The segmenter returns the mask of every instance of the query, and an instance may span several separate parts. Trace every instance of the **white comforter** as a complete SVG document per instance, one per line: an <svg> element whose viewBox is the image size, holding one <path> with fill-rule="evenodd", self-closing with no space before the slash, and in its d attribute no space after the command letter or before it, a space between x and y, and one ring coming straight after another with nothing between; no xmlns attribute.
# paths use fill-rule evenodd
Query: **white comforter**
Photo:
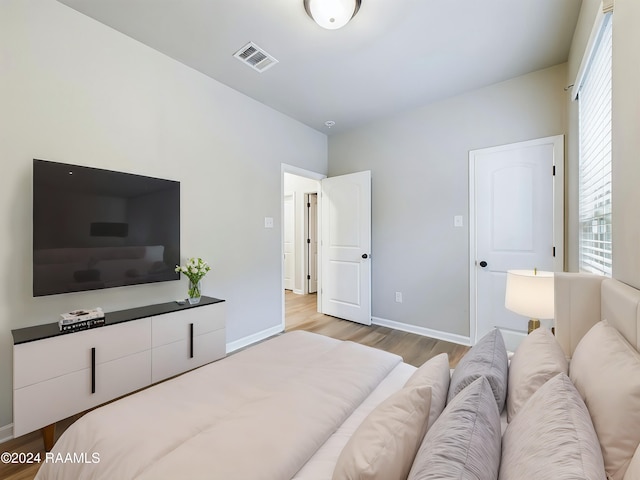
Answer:
<svg viewBox="0 0 640 480"><path fill-rule="evenodd" d="M290 479L401 360L398 356L349 342L343 342L306 332L291 332L101 408L86 415L64 433L53 449L54 459L69 458L68 454L84 455L86 462L44 463L36 478L42 480L65 479L176 479L267 480ZM99 463L91 462L98 453Z"/></svg>

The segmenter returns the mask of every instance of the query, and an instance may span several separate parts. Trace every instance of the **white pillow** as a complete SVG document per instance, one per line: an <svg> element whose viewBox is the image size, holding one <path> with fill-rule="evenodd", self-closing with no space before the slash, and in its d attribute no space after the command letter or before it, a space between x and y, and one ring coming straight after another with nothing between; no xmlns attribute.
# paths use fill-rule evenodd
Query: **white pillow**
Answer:
<svg viewBox="0 0 640 480"><path fill-rule="evenodd" d="M616 329L603 320L592 327L578 343L570 365L570 377L584 400L591 416L602 449L606 473L614 480L622 480L640 441L640 355Z"/></svg>
<svg viewBox="0 0 640 480"><path fill-rule="evenodd" d="M441 414L446 404L447 397L450 379L450 371L448 353L442 353L430 359L415 371L405 384L405 388L409 387L424 386L430 386L432 391L431 398L431 404L427 429L429 429Z"/></svg>
<svg viewBox="0 0 640 480"><path fill-rule="evenodd" d="M535 330L525 338L516 350L511 360L508 377L507 413L509 422L533 394L550 379L561 373L568 374L568 363L562 349L554 336L548 329L542 327Z"/></svg>
<svg viewBox="0 0 640 480"><path fill-rule="evenodd" d="M640 445L634 455L624 476L624 480L636 480L640 479Z"/></svg>
<svg viewBox="0 0 640 480"><path fill-rule="evenodd" d="M332 480L406 480L414 458L426 432L431 398L431 388L427 386L404 388L392 395L376 407L365 419L353 434L340 454L333 473Z"/></svg>
<svg viewBox="0 0 640 480"><path fill-rule="evenodd" d="M560 373L537 390L507 427L502 439L502 453L499 480L536 480L559 479L604 480L605 474L601 450L588 412L580 395L566 375Z"/></svg>

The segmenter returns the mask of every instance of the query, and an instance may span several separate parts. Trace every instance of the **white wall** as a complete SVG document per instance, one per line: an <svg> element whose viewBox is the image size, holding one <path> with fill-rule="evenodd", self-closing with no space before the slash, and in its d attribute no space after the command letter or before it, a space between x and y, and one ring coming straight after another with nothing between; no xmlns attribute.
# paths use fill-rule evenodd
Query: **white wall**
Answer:
<svg viewBox="0 0 640 480"><path fill-rule="evenodd" d="M640 3L636 0L616 0L613 16L612 107L612 207L613 277L640 289L640 218L637 213L640 202L640 163L639 159L640 141L638 130L640 123L640 64L637 53L640 42ZM569 131L571 135L569 145L568 166L569 190L571 206L568 226L574 251L571 257L570 270L575 271L578 267L577 239L578 223L577 211L578 139L578 102L572 102L569 106ZM600 0L583 0L581 11L570 53L567 81L570 85L575 81L600 4Z"/></svg>
<svg viewBox="0 0 640 480"><path fill-rule="evenodd" d="M469 337L469 309L468 154L470 150L566 133L564 91L567 66L563 64L423 107L353 131L329 137L329 174L336 175L368 169L372 171L373 220L372 257L373 316L386 321L399 322L431 333L438 332ZM464 215L464 228L453 228L454 215ZM396 291L403 292L403 303L395 303Z"/></svg>
<svg viewBox="0 0 640 480"><path fill-rule="evenodd" d="M612 205L613 277L640 289L640 217L638 213L640 202L640 120L640 65L638 50L640 43L640 2L636 0L616 0L613 21L612 102Z"/></svg>
<svg viewBox="0 0 640 480"><path fill-rule="evenodd" d="M31 288L31 166L33 158L88 165L181 181L181 248L183 256L203 256L214 268L203 281L204 293L228 300L227 342L236 342L244 337L281 326L281 162L322 173L327 171L327 137L53 0L1 0L0 9L0 207L3 274L0 278L0 428L12 422L12 329L56 321L58 314L75 308L101 306L108 311L184 298L187 280L72 294L33 298ZM264 229L264 216L275 217L275 229Z"/></svg>
<svg viewBox="0 0 640 480"><path fill-rule="evenodd" d="M305 233L306 219L306 211L305 194L314 192L318 194L320 187L318 181L284 172L284 191L294 193L295 203L295 268L294 293L305 293L305 287L306 279L305 275L306 249L306 237Z"/></svg>

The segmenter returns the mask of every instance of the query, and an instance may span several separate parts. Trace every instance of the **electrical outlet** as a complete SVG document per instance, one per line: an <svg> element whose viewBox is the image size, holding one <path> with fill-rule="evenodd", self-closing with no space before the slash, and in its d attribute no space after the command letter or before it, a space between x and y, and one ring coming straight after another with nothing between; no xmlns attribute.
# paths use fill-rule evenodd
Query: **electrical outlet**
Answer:
<svg viewBox="0 0 640 480"><path fill-rule="evenodd" d="M402 293L403 292L395 292L395 302L397 303L401 303L403 302Z"/></svg>
<svg viewBox="0 0 640 480"><path fill-rule="evenodd" d="M274 226L274 219L271 217L265 217L264 222L264 228L273 228Z"/></svg>

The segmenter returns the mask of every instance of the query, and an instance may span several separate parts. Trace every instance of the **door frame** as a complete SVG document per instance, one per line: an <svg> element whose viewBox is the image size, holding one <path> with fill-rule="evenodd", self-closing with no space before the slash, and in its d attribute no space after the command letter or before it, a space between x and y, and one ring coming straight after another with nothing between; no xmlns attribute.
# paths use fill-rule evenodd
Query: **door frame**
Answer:
<svg viewBox="0 0 640 480"><path fill-rule="evenodd" d="M295 239L296 213L295 206L296 208L296 192L285 191L283 195L283 214L282 218L283 236L283 279L287 270L284 265L286 263L286 259L284 249L285 232L287 224L287 222L292 222L291 228L293 228L293 237L292 241L293 247L293 278L290 279L292 283L291 288L285 288L288 286L283 282L284 288L295 292L295 278L296 274L295 261L295 255L296 243ZM285 217L284 205L289 197L292 204L292 211L289 218Z"/></svg>
<svg viewBox="0 0 640 480"><path fill-rule="evenodd" d="M320 197L320 192L305 192L305 205L310 205L311 196L316 196L315 214L316 222L315 234L316 248L316 263L315 267L316 279L316 288L315 292L311 292L309 287L310 279L306 277L310 275L311 256L310 258L310 243L305 241L304 256L305 271L303 281L304 289L303 287L304 294L317 293L319 289L318 275L319 271L318 260L319 262L319 247L320 243L318 234L320 222L318 216L318 201ZM305 239L310 239L310 207L306 207L304 217L304 227Z"/></svg>
<svg viewBox="0 0 640 480"><path fill-rule="evenodd" d="M476 201L475 188L476 152L495 152L513 149L515 147L523 147L553 144L555 175L553 177L553 239L555 248L554 271L564 271L564 237L565 233L564 216L565 209L564 204L564 171L565 167L564 140L564 135L556 135L520 142L516 142L492 147L469 150L469 270L469 336L472 346L478 341L476 319L477 309L476 260L477 256L476 239Z"/></svg>
<svg viewBox="0 0 640 480"><path fill-rule="evenodd" d="M302 177L308 178L319 182L327 177L327 175L287 164L281 162L280 184L280 219L284 218L284 174L287 173ZM280 221L280 255L281 307L281 325L283 331L286 325L285 320L285 300L284 277L284 222ZM319 249L318 254L318 269L317 274L318 278L317 301L317 311L321 311L322 291L321 284L322 286L321 257L321 253ZM318 203L317 211L318 219L321 212L321 207ZM321 235L320 228L320 223L319 221L317 235Z"/></svg>

